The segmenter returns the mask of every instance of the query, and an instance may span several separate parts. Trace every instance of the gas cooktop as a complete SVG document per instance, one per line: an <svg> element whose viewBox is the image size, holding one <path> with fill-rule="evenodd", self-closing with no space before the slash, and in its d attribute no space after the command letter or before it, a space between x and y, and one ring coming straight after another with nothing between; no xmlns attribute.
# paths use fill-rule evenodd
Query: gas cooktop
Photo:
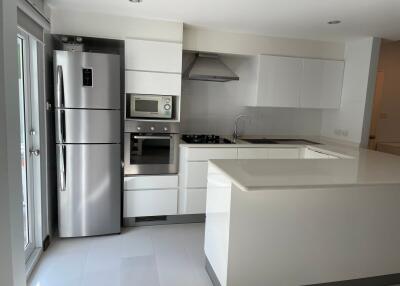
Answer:
<svg viewBox="0 0 400 286"><path fill-rule="evenodd" d="M234 144L233 142L227 139L221 137L217 135L207 134L198 135L196 134L189 134L191 135L184 134L186 135L182 135L182 140L187 143L190 144Z"/></svg>

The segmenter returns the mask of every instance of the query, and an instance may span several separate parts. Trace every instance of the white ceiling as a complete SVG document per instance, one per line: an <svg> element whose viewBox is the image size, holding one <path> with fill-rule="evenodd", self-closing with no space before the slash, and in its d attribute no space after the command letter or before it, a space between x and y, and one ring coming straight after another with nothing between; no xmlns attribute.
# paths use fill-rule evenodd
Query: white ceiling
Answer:
<svg viewBox="0 0 400 286"><path fill-rule="evenodd" d="M393 40L400 40L400 0L145 0L141 3L132 3L127 0L47 0L52 8L78 9L82 11L88 11L136 17L184 22L186 24L220 30L258 34L262 35L327 40L340 41L363 36L375 36ZM343 22L338 25L326 25L327 21L338 19Z"/></svg>

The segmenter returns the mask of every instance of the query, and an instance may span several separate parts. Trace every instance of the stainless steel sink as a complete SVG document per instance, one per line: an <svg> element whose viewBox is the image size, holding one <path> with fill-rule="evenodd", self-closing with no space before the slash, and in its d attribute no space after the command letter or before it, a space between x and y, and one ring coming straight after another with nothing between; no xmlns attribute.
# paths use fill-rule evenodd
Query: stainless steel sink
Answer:
<svg viewBox="0 0 400 286"><path fill-rule="evenodd" d="M254 144L281 144L300 145L315 145L320 144L320 143L304 139L278 139L258 138L251 138L249 139L242 139L240 140L245 141Z"/></svg>

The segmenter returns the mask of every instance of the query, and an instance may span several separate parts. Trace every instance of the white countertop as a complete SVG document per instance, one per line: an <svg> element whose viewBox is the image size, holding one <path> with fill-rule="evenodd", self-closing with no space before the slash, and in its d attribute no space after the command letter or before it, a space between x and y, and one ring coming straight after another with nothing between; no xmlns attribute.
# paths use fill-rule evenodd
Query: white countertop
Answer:
<svg viewBox="0 0 400 286"><path fill-rule="evenodd" d="M272 189L289 189L297 188L301 189L310 188L325 188L380 185L399 185L400 191L400 157L370 150L340 146L328 145L322 145L317 147L318 149L336 152L352 156L352 159L261 159L239 160L209 160L213 165L219 169L241 188L245 191L256 191Z"/></svg>

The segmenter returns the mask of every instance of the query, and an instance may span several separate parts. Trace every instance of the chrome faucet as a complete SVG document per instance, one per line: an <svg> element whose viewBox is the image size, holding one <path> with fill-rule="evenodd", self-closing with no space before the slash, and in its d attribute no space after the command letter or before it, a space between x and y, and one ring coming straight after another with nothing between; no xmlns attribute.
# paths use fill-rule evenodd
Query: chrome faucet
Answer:
<svg viewBox="0 0 400 286"><path fill-rule="evenodd" d="M249 118L249 116L248 115L240 114L235 118L234 126L233 139L235 143L236 141L237 140L239 136L238 131L238 124L241 118Z"/></svg>

